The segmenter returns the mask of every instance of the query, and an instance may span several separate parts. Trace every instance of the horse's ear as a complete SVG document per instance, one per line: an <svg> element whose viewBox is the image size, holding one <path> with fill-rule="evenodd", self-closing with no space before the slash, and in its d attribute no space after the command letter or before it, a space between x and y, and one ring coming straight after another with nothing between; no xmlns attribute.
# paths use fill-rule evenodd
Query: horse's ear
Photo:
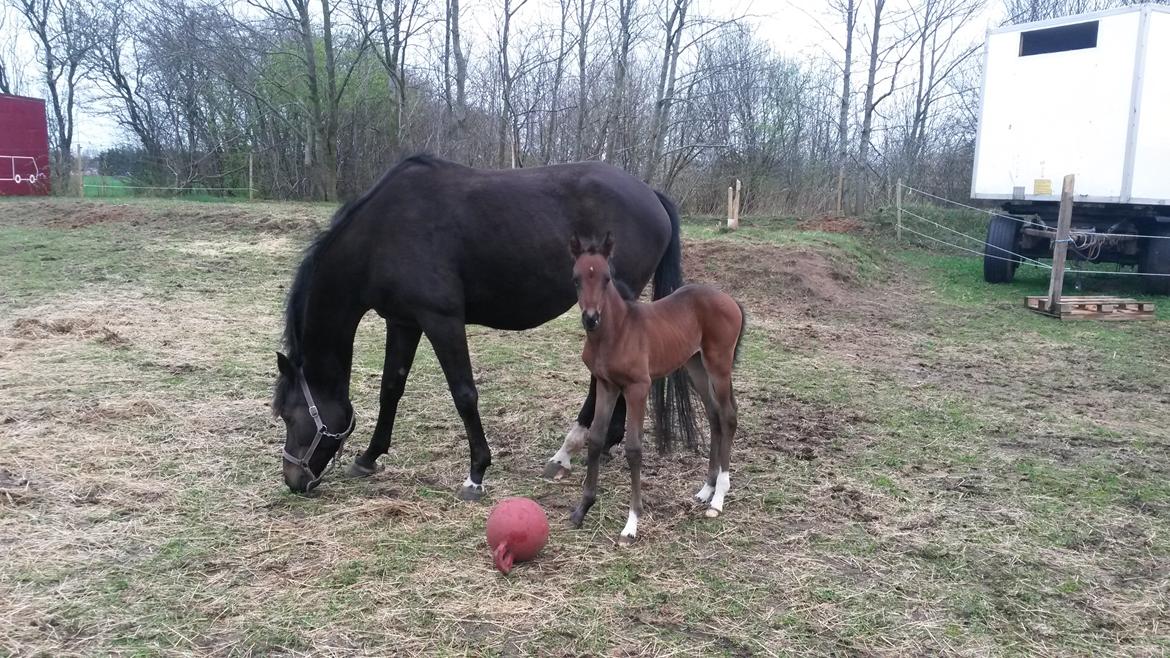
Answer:
<svg viewBox="0 0 1170 658"><path fill-rule="evenodd" d="M295 370L287 356L278 351L276 352L278 369L283 376L290 378L294 378Z"/></svg>
<svg viewBox="0 0 1170 658"><path fill-rule="evenodd" d="M607 231L601 246L601 255L607 259L611 257L614 247L614 239L611 231Z"/></svg>
<svg viewBox="0 0 1170 658"><path fill-rule="evenodd" d="M583 252L582 244L577 234L574 233L570 238L569 246L571 254L574 259L579 258Z"/></svg>

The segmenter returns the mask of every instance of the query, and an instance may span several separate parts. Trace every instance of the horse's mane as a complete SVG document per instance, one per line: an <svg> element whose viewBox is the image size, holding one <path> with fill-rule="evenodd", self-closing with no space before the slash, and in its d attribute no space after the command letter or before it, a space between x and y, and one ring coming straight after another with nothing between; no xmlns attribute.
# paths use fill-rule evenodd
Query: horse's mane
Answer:
<svg viewBox="0 0 1170 658"><path fill-rule="evenodd" d="M311 278L320 258L353 221L359 209L371 199L375 192L381 189L393 178L409 167L416 165L428 167L442 166L446 162L427 154L417 154L403 160L385 173L377 183L369 188L361 197L346 203L334 214L328 227L317 235L306 248L301 262L296 271L286 301L283 341L288 358L297 368L303 364L302 339ZM278 383L273 408L278 409L283 397L282 387Z"/></svg>

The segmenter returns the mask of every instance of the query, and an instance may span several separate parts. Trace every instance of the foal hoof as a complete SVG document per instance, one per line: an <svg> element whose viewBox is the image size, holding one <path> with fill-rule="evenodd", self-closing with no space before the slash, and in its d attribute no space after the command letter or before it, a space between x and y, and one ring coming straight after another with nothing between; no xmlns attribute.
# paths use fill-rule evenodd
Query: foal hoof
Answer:
<svg viewBox="0 0 1170 658"><path fill-rule="evenodd" d="M716 518L720 515L721 511L713 508L708 508L705 513L706 518Z"/></svg>
<svg viewBox="0 0 1170 658"><path fill-rule="evenodd" d="M619 548L623 548L632 546L636 541L636 536L630 536L622 535L618 537L617 545Z"/></svg>
<svg viewBox="0 0 1170 658"><path fill-rule="evenodd" d="M364 465L356 460L349 464L345 472L345 476L352 478L360 478L372 476L377 472L378 468L376 464L369 466Z"/></svg>
<svg viewBox="0 0 1170 658"><path fill-rule="evenodd" d="M570 523L573 528L578 529L582 527L585 514L581 509L576 509L570 516Z"/></svg>
<svg viewBox="0 0 1170 658"><path fill-rule="evenodd" d="M568 475L571 471L563 466L559 462L553 461L549 461L546 465L542 473L542 478L554 481L559 481Z"/></svg>
<svg viewBox="0 0 1170 658"><path fill-rule="evenodd" d="M483 485L468 484L461 487L456 492L457 498L465 501L478 502L485 496L485 490Z"/></svg>

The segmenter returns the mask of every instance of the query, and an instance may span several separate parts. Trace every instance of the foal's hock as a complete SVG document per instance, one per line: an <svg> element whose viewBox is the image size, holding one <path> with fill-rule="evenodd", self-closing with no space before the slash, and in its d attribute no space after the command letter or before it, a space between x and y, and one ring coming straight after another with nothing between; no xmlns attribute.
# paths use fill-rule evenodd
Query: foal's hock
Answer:
<svg viewBox="0 0 1170 658"><path fill-rule="evenodd" d="M640 487L642 428L651 382L684 367L692 386L703 402L711 429L708 476L694 498L708 506L707 517L719 516L730 486L729 471L730 451L737 424L737 412L732 386L732 371L746 324L743 309L732 297L710 286L689 284L650 304L624 299L612 280L610 262L614 249L613 235L608 232L601 243L584 245L576 235L569 242L574 259L573 278L586 335L582 358L597 382L596 410L588 438L588 465L581 502L571 516L571 522L579 528L595 500L600 459L613 408L620 394L627 406L625 450L631 473L631 501L628 521L618 540L623 546L634 542L642 509Z"/></svg>

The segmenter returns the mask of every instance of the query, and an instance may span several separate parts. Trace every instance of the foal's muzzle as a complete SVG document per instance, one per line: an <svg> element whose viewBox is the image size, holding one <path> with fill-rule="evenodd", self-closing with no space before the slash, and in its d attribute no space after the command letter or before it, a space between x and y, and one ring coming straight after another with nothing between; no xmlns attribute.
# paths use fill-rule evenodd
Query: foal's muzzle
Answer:
<svg viewBox="0 0 1170 658"><path fill-rule="evenodd" d="M600 311L586 311L582 313L582 324L586 331L592 331L598 327L600 322Z"/></svg>

